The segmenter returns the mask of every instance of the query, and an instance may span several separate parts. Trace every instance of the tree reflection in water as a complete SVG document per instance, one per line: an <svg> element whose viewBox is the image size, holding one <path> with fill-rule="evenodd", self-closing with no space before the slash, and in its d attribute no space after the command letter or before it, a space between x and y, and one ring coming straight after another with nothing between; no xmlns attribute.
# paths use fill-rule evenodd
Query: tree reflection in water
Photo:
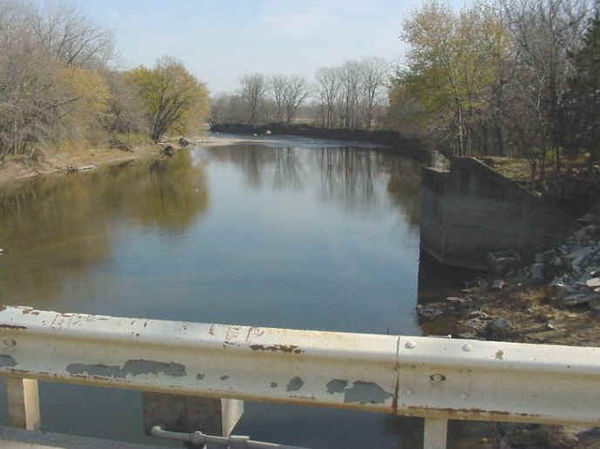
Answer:
<svg viewBox="0 0 600 449"><path fill-rule="evenodd" d="M299 190L303 188L303 181L306 177L305 167L300 162L296 154L296 150L291 147L282 148L275 152L275 167L273 185L275 189L280 190L284 189Z"/></svg>
<svg viewBox="0 0 600 449"><path fill-rule="evenodd" d="M167 233L177 233L191 225L196 218L208 211L209 195L203 166L192 164L189 153L179 152L175 159L132 163L103 169L91 173L45 178L27 183L15 189L0 191L0 241L5 252L0 261L0 295L4 302L21 304L38 303L45 298L55 297L60 291L64 278L86 274L91 264L100 264L110 259L113 248L113 224L118 219L131 220L144 227L154 226Z"/></svg>
<svg viewBox="0 0 600 449"><path fill-rule="evenodd" d="M383 162L386 172L390 174L387 189L393 202L402 212L411 227L416 228L420 227L421 201L420 191L421 187L421 164L417 161L409 159L391 158L386 158Z"/></svg>
<svg viewBox="0 0 600 449"><path fill-rule="evenodd" d="M255 189L270 185L277 190L298 190L316 188L322 201L342 204L347 208L356 210L371 211L376 202L375 187L375 180L383 177L387 179L387 189L388 195L393 204L398 207L410 226L414 228L418 227L420 218L420 197L421 165L418 161L401 157L396 153L348 146L344 147L336 146L325 147L314 145L309 149L305 147L281 147L245 144L226 147L211 148L207 150L211 159L233 163L241 169L248 187Z"/></svg>
<svg viewBox="0 0 600 449"><path fill-rule="evenodd" d="M371 152L366 152L348 147L342 148L324 148L315 154L320 167L322 192L324 198L329 199L339 197L349 204L354 203L370 203L373 198L373 168L372 159L376 156Z"/></svg>

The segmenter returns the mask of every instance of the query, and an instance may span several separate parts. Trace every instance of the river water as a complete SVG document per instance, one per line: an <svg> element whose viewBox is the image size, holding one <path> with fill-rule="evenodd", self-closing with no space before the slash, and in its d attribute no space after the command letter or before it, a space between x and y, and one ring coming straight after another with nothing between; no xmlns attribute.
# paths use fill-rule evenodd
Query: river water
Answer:
<svg viewBox="0 0 600 449"><path fill-rule="evenodd" d="M243 144L207 148L197 147L164 161L140 162L62 177L48 177L0 193L0 247L5 248L0 260L0 298L5 304L26 305L41 309L122 316L307 329L398 334L422 334L415 315L419 262L419 215L420 163L375 148L293 139L268 144ZM255 439L320 448L412 448L421 443L420 421L363 413L292 406L246 403L246 412L235 432ZM42 422L45 430L96 436L129 441L150 441L141 433L141 393L41 383ZM0 411L0 419L6 423L6 410Z"/></svg>

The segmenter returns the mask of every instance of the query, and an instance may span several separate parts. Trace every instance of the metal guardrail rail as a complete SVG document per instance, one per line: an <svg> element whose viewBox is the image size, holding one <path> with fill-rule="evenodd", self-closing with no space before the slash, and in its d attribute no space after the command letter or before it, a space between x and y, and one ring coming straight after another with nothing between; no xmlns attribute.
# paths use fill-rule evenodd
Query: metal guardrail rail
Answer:
<svg viewBox="0 0 600 449"><path fill-rule="evenodd" d="M455 419L600 426L600 348L573 347L419 337L325 332L139 319L50 312L23 307L4 307L0 312L0 374L9 378L9 411L13 425L31 428L39 427L39 407L37 403L37 380L81 384L177 394L335 407L425 418L425 449L446 448L447 420Z"/></svg>

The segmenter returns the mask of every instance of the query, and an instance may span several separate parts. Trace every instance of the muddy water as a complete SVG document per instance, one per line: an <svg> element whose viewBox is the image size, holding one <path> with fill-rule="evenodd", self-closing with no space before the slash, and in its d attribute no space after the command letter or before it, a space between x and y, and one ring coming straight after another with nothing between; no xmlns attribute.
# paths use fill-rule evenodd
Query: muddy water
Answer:
<svg viewBox="0 0 600 449"><path fill-rule="evenodd" d="M415 315L419 259L419 206L420 168L417 162L368 148L352 148L297 139L274 145L237 145L213 148L196 148L165 161L145 162L63 177L45 179L0 192L0 247L5 249L0 259L0 295L2 302L51 310L149 318L342 331L405 334L421 334ZM262 404L247 404L246 412L236 432L264 440L320 448L413 448L420 443L420 421L344 411ZM43 383L40 390L44 429L130 441L149 441L141 432L141 402L140 393L57 385ZM7 422L4 409L0 418Z"/></svg>

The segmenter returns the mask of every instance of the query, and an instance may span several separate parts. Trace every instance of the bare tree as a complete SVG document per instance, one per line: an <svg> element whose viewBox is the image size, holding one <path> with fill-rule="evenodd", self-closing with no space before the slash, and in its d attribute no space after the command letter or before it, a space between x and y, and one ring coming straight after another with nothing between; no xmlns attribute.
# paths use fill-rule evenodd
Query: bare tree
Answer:
<svg viewBox="0 0 600 449"><path fill-rule="evenodd" d="M92 66L104 65L113 55L113 38L112 33L94 24L75 7L60 3L48 2L35 13L29 16L29 25L36 40L67 65Z"/></svg>
<svg viewBox="0 0 600 449"><path fill-rule="evenodd" d="M9 154L26 153L39 143L52 138L53 132L58 130L64 111L63 107L77 99L58 86L58 77L60 68L52 57L32 37L27 24L31 12L25 5L14 2L6 1L0 4L0 78L0 154Z"/></svg>
<svg viewBox="0 0 600 449"><path fill-rule="evenodd" d="M547 149L554 149L556 156L556 169L560 168L559 134L563 132L560 112L569 77L573 72L571 55L579 49L583 42L583 36L590 10L587 0L503 0L500 4L515 43L515 61L520 73L516 86L523 92L522 97L528 101L528 106L535 112L536 134L541 146L540 169L543 178L546 161Z"/></svg>
<svg viewBox="0 0 600 449"><path fill-rule="evenodd" d="M240 95L247 108L248 114L247 121L253 125L259 121L261 112L264 105L267 89L267 83L263 74L253 74L251 75L246 75L241 78L241 90Z"/></svg>
<svg viewBox="0 0 600 449"><path fill-rule="evenodd" d="M380 58L364 58L359 61L352 60L344 62L341 66L324 68L319 69L316 74L317 88L317 94L321 105L322 125L328 128L340 125L347 128L358 128L363 126L370 129L373 125L378 107L384 98L384 94L389 74L389 66L386 61Z"/></svg>
<svg viewBox="0 0 600 449"><path fill-rule="evenodd" d="M284 100L286 120L290 124L295 117L299 108L309 95L308 84L306 80L299 76L290 76L287 80L284 92Z"/></svg>
<svg viewBox="0 0 600 449"><path fill-rule="evenodd" d="M247 120L247 116L245 108L245 103L240 94L221 93L214 96L211 101L211 121L216 124L231 123L241 123Z"/></svg>
<svg viewBox="0 0 600 449"><path fill-rule="evenodd" d="M317 87L317 92L321 105L323 117L322 123L324 127L331 128L335 126L335 107L338 100L341 84L338 71L334 68L321 68L316 72Z"/></svg>
<svg viewBox="0 0 600 449"><path fill-rule="evenodd" d="M104 128L116 139L115 135L121 133L130 135L130 133L140 131L144 129L146 124L144 118L142 101L134 88L126 80L122 73L114 71L107 70L102 73L111 93L107 103L107 110L104 120Z"/></svg>
<svg viewBox="0 0 600 449"><path fill-rule="evenodd" d="M362 83L362 92L365 112L364 125L368 130L372 127L375 116L376 107L381 98L382 92L386 84L389 74L389 65L384 59L374 57L360 60L360 64Z"/></svg>
<svg viewBox="0 0 600 449"><path fill-rule="evenodd" d="M271 90L275 104L275 120L279 122L283 121L286 107L285 106L286 89L288 84L287 78L283 75L275 75L271 77L270 84Z"/></svg>
<svg viewBox="0 0 600 449"><path fill-rule="evenodd" d="M356 61L347 61L338 69L341 82L340 110L343 126L352 129L360 127L359 118L359 101L361 82L361 69L360 64Z"/></svg>

